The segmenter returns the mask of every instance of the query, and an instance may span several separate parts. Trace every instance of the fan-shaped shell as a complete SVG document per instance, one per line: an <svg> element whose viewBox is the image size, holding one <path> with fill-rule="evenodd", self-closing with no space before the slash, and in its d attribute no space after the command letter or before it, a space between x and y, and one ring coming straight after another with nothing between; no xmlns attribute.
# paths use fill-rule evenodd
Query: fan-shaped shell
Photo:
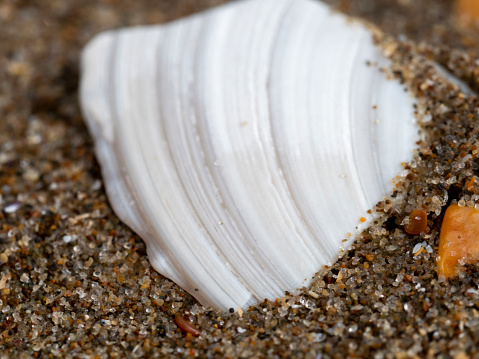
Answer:
<svg viewBox="0 0 479 359"><path fill-rule="evenodd" d="M323 265L330 264L368 222L360 223L360 217L371 218L366 213L392 189L391 180L401 171L400 163L411 158L417 133L411 99L398 82L387 79L380 67L389 65L366 27L330 10L325 4L310 0L247 0L232 3L167 25L133 28L99 34L84 50L82 62L81 102L83 111L93 137L110 201L117 215L146 241L150 260L154 268L184 287L204 304L220 308L245 307L264 298L274 299L307 282Z"/></svg>

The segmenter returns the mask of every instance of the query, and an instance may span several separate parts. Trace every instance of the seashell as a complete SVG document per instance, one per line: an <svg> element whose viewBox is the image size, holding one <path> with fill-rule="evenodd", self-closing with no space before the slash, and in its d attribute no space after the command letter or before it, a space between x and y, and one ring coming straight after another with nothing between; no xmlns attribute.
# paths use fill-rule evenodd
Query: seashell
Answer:
<svg viewBox="0 0 479 359"><path fill-rule="evenodd" d="M249 306L265 298L273 299L308 282L322 266L332 264L354 239L356 233L366 228L373 216L366 213L392 189L391 180L402 171L400 163L410 160L418 136L413 107L414 101L395 80L388 79L380 68L389 66L389 62L372 40L371 34L365 25L333 12L324 3L308 0L245 0L231 3L166 25L138 27L101 33L87 45L82 56L81 101L82 110L92 136L112 207L119 217L146 241L152 266L187 290L203 304L223 309Z"/></svg>

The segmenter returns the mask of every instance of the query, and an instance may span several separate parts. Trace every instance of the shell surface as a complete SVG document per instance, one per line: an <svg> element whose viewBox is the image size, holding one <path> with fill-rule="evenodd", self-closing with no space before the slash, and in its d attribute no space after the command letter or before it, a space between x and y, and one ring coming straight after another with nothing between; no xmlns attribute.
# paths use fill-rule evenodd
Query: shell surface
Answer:
<svg viewBox="0 0 479 359"><path fill-rule="evenodd" d="M388 63L365 26L333 12L324 4L310 0L244 0L165 25L133 28L100 34L87 45L82 55L81 103L83 112L92 135L111 204L117 215L146 241L150 260L154 268L183 287L204 304L223 309L245 307L265 298L273 299L304 284L324 265L331 264L354 238L354 232L366 227L372 217L366 213L392 189L391 181L401 170L400 163L411 159L417 135L412 99L398 82L386 78L380 68ZM368 219L361 224L360 216Z"/></svg>

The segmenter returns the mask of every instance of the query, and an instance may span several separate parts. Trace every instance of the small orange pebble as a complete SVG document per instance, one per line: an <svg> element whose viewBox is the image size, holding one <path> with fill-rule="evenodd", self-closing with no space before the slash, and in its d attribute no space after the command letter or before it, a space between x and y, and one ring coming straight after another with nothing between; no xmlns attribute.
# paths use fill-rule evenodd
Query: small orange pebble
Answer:
<svg viewBox="0 0 479 359"><path fill-rule="evenodd" d="M415 257L422 253L424 250L424 248L422 247L415 253L414 254Z"/></svg>
<svg viewBox="0 0 479 359"><path fill-rule="evenodd" d="M191 323L185 318L179 314L177 313L176 312L174 319L179 328L187 333L189 333L194 336L197 337L201 334L201 331L199 330Z"/></svg>
<svg viewBox="0 0 479 359"><path fill-rule="evenodd" d="M475 176L468 182L467 186L467 190L471 192L474 192L474 185L476 181L476 177Z"/></svg>
<svg viewBox="0 0 479 359"><path fill-rule="evenodd" d="M365 217L361 217L360 220L360 222L364 223L365 221L366 223L366 218Z"/></svg>
<svg viewBox="0 0 479 359"><path fill-rule="evenodd" d="M409 217L409 221L405 227L405 229L406 233L414 235L420 234L421 232L425 232L427 229L427 213L423 210L414 210L410 213Z"/></svg>
<svg viewBox="0 0 479 359"><path fill-rule="evenodd" d="M479 20L479 1L475 0L456 0L456 12L459 23L459 25L464 26L469 26L477 24Z"/></svg>
<svg viewBox="0 0 479 359"><path fill-rule="evenodd" d="M441 228L440 234L438 256L439 256L438 267L438 273L443 275L448 278L457 274L456 266L460 260L465 262L479 259L479 210L471 207L460 207L456 204L447 207Z"/></svg>

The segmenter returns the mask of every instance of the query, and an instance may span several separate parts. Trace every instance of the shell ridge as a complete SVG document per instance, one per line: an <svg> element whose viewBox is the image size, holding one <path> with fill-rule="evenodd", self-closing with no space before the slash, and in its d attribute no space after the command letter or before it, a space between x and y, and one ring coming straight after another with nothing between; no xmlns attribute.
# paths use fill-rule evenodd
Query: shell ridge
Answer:
<svg viewBox="0 0 479 359"><path fill-rule="evenodd" d="M104 60L100 62L98 69L94 68L86 76L82 78L80 102L83 115L90 120L86 122L90 133L95 139L95 152L99 159L100 164L106 163L101 168L103 178L106 178L107 183L106 190L110 198L117 198L123 203L122 212L126 217L130 218L130 225L137 226L138 220L137 216L128 209L128 204L132 202L132 198L127 191L122 190L126 185L122 176L118 175L121 171L118 158L110 147L114 140L111 111L111 98L109 89L111 88L112 68L107 66L113 62L116 46L117 36L117 32L108 32L97 36L93 39L89 43L82 54L81 63L83 72L85 72L86 68L91 69L90 62L100 56L95 56L97 52L103 56ZM96 92L98 89L105 99L103 104L107 110L103 112L106 118L102 120L97 114L95 109L101 96ZM102 46L105 41L107 46ZM101 84L101 79L105 80Z"/></svg>
<svg viewBox="0 0 479 359"><path fill-rule="evenodd" d="M81 57L80 64L82 73L86 73L85 68L91 69L88 73L89 78L83 78L80 84L80 98L81 110L84 116L90 119L87 123L88 128L93 137L97 138L101 138L101 133L107 142L113 142L113 129L111 116L108 116L108 93L109 81L104 78L108 76L109 71L104 71L104 69L111 58L115 44L115 32L107 32L96 36L88 43L83 52ZM97 68L91 65L97 63L101 64ZM97 54L104 55L100 60ZM106 96L101 95L106 93Z"/></svg>
<svg viewBox="0 0 479 359"><path fill-rule="evenodd" d="M117 101L116 92L118 88L115 83L115 71L121 58L118 55L120 47L119 45L121 34L121 32L117 32L115 37L116 43L114 47L115 55L117 55L112 57L119 60L112 61L112 65L110 69L110 77L112 84L110 92L110 101L111 106L110 110L113 118L118 119L120 118L117 110ZM125 181L125 187L127 187L131 193L137 193L136 188L132 185L130 176L128 175L129 171L125 166L121 166L121 167ZM115 151L120 154L119 158L127 153L128 148L125 147L116 140L114 145ZM173 262L174 260L171 256L171 254L166 243L162 243L162 252L171 259L167 262ZM143 207L140 200L136 204L137 208L137 211L141 212L143 217L148 217L147 211ZM122 126L115 126L115 138L118 139L122 137L120 130ZM137 232L146 231L139 226L138 226L131 226ZM117 206L115 201L112 201L115 207L120 207L114 211L124 211L121 205ZM125 210L128 210L131 206L126 205ZM149 246L151 241L147 240ZM122 220L128 220L128 216L126 218ZM149 233L152 231L147 231L145 232ZM123 192L128 193L128 190ZM149 227L148 222L146 225ZM133 197L139 197L137 195ZM149 239L149 236L145 238Z"/></svg>
<svg viewBox="0 0 479 359"><path fill-rule="evenodd" d="M165 238L173 236L175 243L161 241L163 254L171 258L169 262L175 263L174 271L165 273L164 274L176 281L196 282L206 275L209 279L205 287L213 288L219 284L224 289L224 293L216 293L216 299L211 297L207 300L217 304L225 301L234 304L243 297L239 294L243 292L230 277L230 282L220 284L208 273L218 273L223 276L224 271L215 271L214 269L225 265L214 258L204 250L199 252L193 248L209 248L202 246L205 239L198 235L196 242L188 243L185 238L181 235L183 223L179 223L171 211L174 209L165 203L164 208L170 220L170 236L166 235ZM139 119L133 113L117 112L117 118L122 122L123 126L118 126L118 131L122 131L118 137L122 142L119 150L126 160L138 149L142 149L143 156L133 157L128 161L129 165L127 179L131 180L134 178L138 185L133 190L139 200L137 205L137 209L144 212L144 218L149 219L143 224L161 236L165 234L163 227L159 225L151 215L161 209L159 205L165 200L156 189L161 176L152 177L155 166L148 166L149 151L146 145L152 141L144 136L135 122ZM115 86L114 90L117 109L127 106L127 110L132 110L128 106L137 106L137 103L130 103L118 94L116 90L135 92L130 84L136 84L133 78L133 71L138 71L142 67L130 62L134 57L128 54L126 45L121 55L124 55L123 62L118 62L124 69L118 73L128 74L127 89L120 86ZM182 256L189 259L179 267L175 259ZM142 188L151 188L156 190L148 194L144 192ZM147 136L156 135L155 131L146 131ZM136 47L139 39L129 43ZM211 295L211 291L204 289L204 293ZM152 239L147 237L146 239L151 245ZM196 253L202 253L203 258L198 257ZM122 37L123 43L130 39ZM191 225L191 220L183 222ZM159 199L159 202L153 202L153 199ZM235 292L237 300L233 299ZM128 117L130 120L121 120ZM119 50L123 44L119 44ZM136 108L137 112L142 108ZM195 267L194 263L199 263Z"/></svg>
<svg viewBox="0 0 479 359"><path fill-rule="evenodd" d="M115 153L121 154L122 152L117 143L118 135L116 127L112 126L111 141L114 151L111 151L112 155L111 157L118 162L118 172L124 175L113 178L120 178L121 184L118 186L127 188L129 190L120 190L116 191L117 196L113 195L113 198L117 198L122 204L117 205L112 200L112 206L121 213L124 213L129 225L133 228L140 229L137 218L142 217L133 212L131 202L134 201L134 188L127 173L125 172L124 167L119 159L122 156ZM114 32L113 43L110 54L111 54L109 63L112 64L108 69L108 77L107 86L111 90L107 92L110 116L112 122L117 119L116 112L115 87L115 68L117 63L116 59L117 59L118 44L120 40L120 32ZM117 183L117 180L109 182L112 183ZM104 161L108 164L108 159ZM107 186L109 190L111 186Z"/></svg>
<svg viewBox="0 0 479 359"><path fill-rule="evenodd" d="M225 213L231 218L231 222L234 227L241 235L245 243L246 249L251 256L262 269L264 273L269 279L267 286L263 285L263 294L268 293L268 296L274 295L275 296L281 293L281 287L277 285L277 280L273 273L268 271L258 256L245 241L248 235L248 231L245 232L246 227L243 223L242 231L236 221L241 220L238 209L232 211L228 209L235 205L232 199L226 199L230 197L228 190L224 188L220 183L225 183L225 180L220 171L217 171L214 151L209 144L212 142L208 124L208 121L201 121L201 113L211 111L204 105L197 107L205 101L196 101L195 114L198 119L196 126L198 135L200 137L204 155L209 159L205 163L208 168L209 176L211 177L217 192L223 203ZM199 55L195 57L197 68L202 68L203 63L208 63L207 55L214 53L213 49L207 48L203 52L206 57ZM205 37L211 36L210 33L216 27L215 23L205 23L203 32ZM203 89L199 87L203 83L200 77L197 82L196 94L203 94ZM217 46L217 43L209 41L206 38L205 43L206 47L210 44ZM208 72L199 70L196 74L203 74ZM231 214L237 212L236 218ZM264 299L264 296L257 294ZM201 98L201 96L196 97ZM270 289L265 288L270 287Z"/></svg>
<svg viewBox="0 0 479 359"><path fill-rule="evenodd" d="M289 182L283 171L283 165L278 145L279 141L277 131L274 130L278 123L278 121L274 121L273 118L274 111L272 109L273 103L272 98L273 94L272 89L272 81L274 65L275 60L274 55L278 50L279 39L282 35L282 31L278 31L277 33L271 49L270 63L267 82L268 94L267 98L268 102L270 129L270 135L272 142L273 153L272 155L277 165L280 178L287 194L295 211L303 226L312 239L322 248L323 246L318 239L318 234L313 233L312 229L307 222L301 210L296 204L299 200L291 189L292 183ZM292 2L283 17L281 28L285 28L285 24L290 21L290 15L297 5L297 3ZM316 261L319 263L327 263L330 259L320 254L315 253ZM313 246L311 249L312 253L318 251Z"/></svg>
<svg viewBox="0 0 479 359"><path fill-rule="evenodd" d="M170 141L170 150L176 170L182 183L185 194L188 198L191 208L195 213L198 221L202 223L205 234L217 253L227 265L229 269L256 298L262 297L245 280L244 275L260 264L254 257L248 258L241 245L242 234L237 231L231 234L227 226L232 219L224 210L220 210L215 206L216 202L219 208L222 201L217 190L217 186L212 181L205 158L204 150L201 146L197 129L197 121L194 115L194 111L190 114L186 112L181 102L184 96L187 102L188 81L179 75L171 81L178 81L177 88L184 88L185 94L178 95L181 97L176 110L180 119L181 124L171 123L170 134L172 139L181 139L182 146L186 147L185 151L181 151L181 148L171 148L172 142ZM208 208L202 209L202 213L210 214L212 212L220 217L222 224L211 229L218 234L211 233L209 221L213 223L215 219L203 217L197 208L205 206L210 202L207 197L204 201L198 197L202 193L214 202ZM246 263L233 265L234 257L244 258ZM181 58L188 58L193 57L193 61L199 56L192 56L188 53L183 54L174 54ZM247 275L260 278L264 275L259 270ZM177 158L172 154L184 152L188 158ZM236 254L228 256L222 251L225 249ZM194 154L198 154L203 160L193 159ZM196 32L198 29L189 29L188 32ZM186 138L189 130L193 134ZM172 58L169 62L174 63L176 59ZM191 184L199 186L191 189ZM194 101L190 106L194 109ZM190 68L191 64L183 66ZM190 100L192 95L190 90L189 96ZM197 51L189 49L193 53ZM187 182L192 182L189 186ZM176 132L180 135L175 136Z"/></svg>
<svg viewBox="0 0 479 359"><path fill-rule="evenodd" d="M211 143L211 138L209 134L208 125L203 121L199 120L196 125L199 136L202 143L202 147L205 157L208 156L210 160L205 160L205 164L208 166L209 174L212 178L219 195L223 200L225 211L232 220L234 226L244 239L251 235L247 229L245 224L238 226L238 220L243 221L239 215L239 209L235 208L233 204L234 203L232 199L228 199L230 196L227 190L226 190L219 184L225 181L220 171L212 171L215 162L214 157L214 152L207 143ZM256 259L263 269L268 277L275 282L276 282L275 276L267 270L258 258L259 258L251 248L251 246L247 246L249 253ZM196 117L199 117L199 113L203 112L203 110L199 109L197 104L195 107ZM196 60L200 67L202 58L203 57L197 55ZM202 89L197 89L196 92L202 92ZM201 80L198 79L197 84L201 84ZM231 213L236 213L235 219Z"/></svg>
<svg viewBox="0 0 479 359"><path fill-rule="evenodd" d="M226 270L231 272L237 279L244 288L244 284L240 279L237 272L228 265L229 262L217 244L213 239L213 235L209 231L205 223L199 214L185 185L184 178L181 174L178 161L174 155L174 144L176 139L181 137L176 135L168 136L169 131L165 126L165 122L160 118L159 124L162 128L165 135L166 145L167 150L171 159L171 164L178 179L178 184L181 188L185 199L193 217L199 229L203 234L203 241L207 242L215 254L224 266ZM164 52L171 57L175 56L174 42L169 39L175 39L174 35L170 37L166 36L164 47L166 48ZM209 278L215 282L227 292L225 287L230 284L225 282L215 273L223 275L223 270L214 270L209 272L215 274ZM162 103L161 99L163 92L159 86L162 82L160 80L161 73L158 71L158 79L155 81L156 89L159 99L158 103ZM194 241L185 241L185 244L189 247L191 252L201 261L201 259L197 256L203 253L190 246L190 242L194 244ZM179 36L183 31L186 32L188 31L188 26L178 26L178 30L175 35ZM205 285L205 282L200 280L196 285L200 288ZM159 47L156 55L160 58L161 49ZM172 81L171 74L166 73L169 81ZM236 301L230 293L228 295L232 301ZM178 90L179 85L172 83L172 85ZM163 109L159 107L160 115ZM167 63L174 63L174 61L167 61ZM190 22L189 27L192 27ZM160 117L165 119L165 116ZM161 61L156 62L161 63Z"/></svg>
<svg viewBox="0 0 479 359"><path fill-rule="evenodd" d="M353 141L356 169L362 190L366 198L367 206L361 209L369 212L363 214L366 221L358 224L357 231L361 232L369 226L372 220L376 219L379 216L374 212L370 211L374 205L383 199L392 189L391 185L387 186L384 180L384 175L383 170L379 163L378 153L379 143L377 135L375 117L377 113L374 109L375 96L376 94L375 90L379 85L379 78L385 74L374 72L370 67L365 70L361 72L368 75L368 99L363 102L367 105L368 117L364 131L367 141L362 139L364 147L369 149L366 154L358 155L357 147L362 145L357 141ZM368 59L368 56L373 56L378 60L379 54L368 53L363 47L358 50L358 58L363 59ZM365 32L362 36L366 41L373 44L372 50L378 53L379 49L372 41L372 34ZM357 61L355 74L360 73L360 68L368 65L363 61ZM367 176L360 171L363 170L357 166L360 164L367 164L369 168ZM353 81L360 83L361 80L359 75L355 75ZM376 174L371 177L371 173Z"/></svg>
<svg viewBox="0 0 479 359"><path fill-rule="evenodd" d="M375 169L379 174L379 178L377 179L380 183L382 189L386 194L387 188L386 184L384 180L385 174L384 174L382 166L380 166L379 153L378 155L379 142L378 140L379 136L379 132L376 125L369 124L370 131L368 131L371 139L370 144L370 151L373 157L374 165ZM371 100L369 104L371 107L375 106L379 102L378 99L377 92L372 90ZM380 85L377 75L373 77L371 87L375 88ZM379 123L378 112L374 111L373 116L374 124Z"/></svg>
<svg viewBox="0 0 479 359"><path fill-rule="evenodd" d="M372 207L383 198L377 197L377 192L371 193L365 188L370 187L372 182L374 188L379 187L382 180L382 172L380 167L376 165L373 151L369 151L368 155L372 156L372 160L357 156L360 152L357 147L361 145L352 134L355 130L362 133L369 138L369 143L373 143L375 139L371 139L371 124L372 120L370 106L368 113L367 129L364 131L357 127L354 121L355 117L352 113L349 117L350 119L351 139L350 143L352 151L351 154L354 159L355 173L357 177L355 181L359 184L364 201L361 207L364 216L367 220L357 225L357 230L361 231L367 227L374 216L364 213ZM357 61L352 68L352 73L350 77L350 88L358 87L353 83L359 83L359 67L366 65L361 61ZM373 166L368 171L367 176L361 176L361 169L357 166L367 163ZM358 45L355 52L355 58L362 59L361 53L366 51ZM365 32L360 36L370 43L371 34ZM368 79L368 91L371 87L375 77L369 74ZM384 186L384 195L392 189ZM357 107L351 103L350 109L351 113ZM369 99L368 104L370 104L372 91L368 94ZM354 96L349 96L350 101L356 100ZM371 173L377 174L371 177Z"/></svg>
<svg viewBox="0 0 479 359"><path fill-rule="evenodd" d="M285 232L274 236L277 242L294 241L295 245L285 252L282 247L278 247L276 262L282 257L300 258L304 260L299 262L300 266L307 264L308 268L317 261L308 245L308 240L311 236L308 228L301 224L301 220L290 195L281 172L281 168L275 156L275 147L270 126L271 120L268 105L268 91L267 86L270 60L274 50L276 35L284 24L284 19L295 2L285 2L283 11L277 16L278 20L277 29L263 52L253 51L248 63L249 79L243 86L249 86L250 89L259 88L261 92L254 98L252 111L255 119L252 123L254 129L255 141L258 151L256 158L260 159L266 176L263 181L268 185L267 191L274 208L277 208L277 212L282 214L281 218L284 223ZM291 271L293 281L299 285L303 280L303 274L300 279L297 272L307 272L293 267ZM259 56L263 57L257 66ZM265 227L272 225L266 222ZM263 65L267 70L262 71Z"/></svg>
<svg viewBox="0 0 479 359"><path fill-rule="evenodd" d="M347 94L348 102L349 116L347 116L348 121L347 125L342 130L346 130L346 134L343 138L343 144L349 155L345 157L348 158L348 167L352 170L347 173L348 175L353 177L353 182L360 190L355 191L358 195L358 207L363 210L369 207L367 198L363 183L359 175L358 162L354 161L356 154L354 137L352 134L356 127L354 120L355 119L354 112L356 108L352 102L353 97L350 92L354 85L355 75L357 64L353 63L348 69L350 72L349 78L348 95ZM353 49L351 58L357 58L357 55L361 50L359 41L352 46Z"/></svg>
<svg viewBox="0 0 479 359"><path fill-rule="evenodd" d="M266 263L262 265L264 269L269 261L266 256L262 245L261 244L250 231L249 227L245 224L245 220L231 195L230 190L226 187L224 188L225 179L222 172L218 166L210 166L211 171L217 179L216 181L218 189L223 193L222 197L225 198L225 204L229 213L235 213L235 223L241 223L242 232L250 234L245 234L245 238L249 238L249 242L248 246L255 255L256 258L262 258L262 261ZM211 125L206 122L202 125L205 129L201 131L206 136L204 142L209 144L214 143L212 138ZM219 65L214 60L207 57L199 59L205 62L199 66L211 65L211 59L217 67ZM211 145L208 145L209 150L205 152L211 153L210 157L217 157ZM197 85L197 92L201 95L202 90L199 86L205 85L204 81ZM268 271L277 283L278 281L278 271L274 274ZM204 108L199 112L204 112L211 116L211 112L208 113L208 109ZM204 50L206 55L211 54L211 50L208 51ZM281 284L279 288L284 288L286 284ZM272 262L268 267L273 268ZM270 5L274 2L270 1ZM198 101L200 104L202 101ZM253 239L254 243L251 242Z"/></svg>
<svg viewBox="0 0 479 359"><path fill-rule="evenodd" d="M206 145L207 141L204 137L203 131L201 131L198 119L198 111L194 97L194 84L196 81L192 78L189 91L189 102L192 109L193 124L193 128L198 142L204 167L208 180L214 188L218 202L221 204L225 203L222 192L212 173L210 164L211 160L207 161L207 154L208 150ZM277 293L281 290L278 288L274 288L267 282L274 281L270 273L268 272L259 259L246 243L244 235L240 230L233 217L226 206L223 205L222 208L225 215L229 220L231 226L238 235L245 248L242 251L246 250L250 257L249 261L254 263L261 270L257 276L259 279L266 275L270 281L265 280L262 287L266 286L271 287L266 292ZM249 288L257 300L261 300L263 296L258 293L258 290L247 284L243 274L241 276L241 280L245 286ZM198 54L193 58L195 63L194 67L198 67L198 60L200 57L199 47L196 52ZM207 30L205 24L202 24L202 29L198 37L202 38ZM196 72L194 70L191 75L194 77ZM247 255L243 256L248 259Z"/></svg>
<svg viewBox="0 0 479 359"><path fill-rule="evenodd" d="M268 182L271 189L277 199L275 203L281 210L283 214L283 219L289 223L289 231L295 236L296 249L304 248L303 252L298 252L295 257L302 257L305 262L317 261L313 253L318 251L310 249L308 238L314 238L310 230L302 220L301 215L296 206L292 198L287 184L282 173L280 163L276 155L276 145L272 133L271 122L272 124L271 114L269 110L269 93L267 84L271 75L271 67L267 66L268 70L264 74L264 80L261 84L265 86L265 95L261 102L264 107L260 107L256 102L256 115L259 120L254 122L257 139L257 143L268 172ZM276 42L281 29L288 14L296 3L285 1L285 7L278 19L277 30L271 40L271 46L268 47L267 63L271 64ZM257 81L259 74L253 74L254 79L249 81L249 86L254 89ZM289 250L288 255L293 254ZM310 259L305 259L308 257L313 257Z"/></svg>
<svg viewBox="0 0 479 359"><path fill-rule="evenodd" d="M277 99L273 98L275 107L280 106L289 100L286 92L283 96L280 88L285 89L290 87L301 88L303 84L298 80L300 77L296 75L291 75L294 71L288 70L287 66L292 69L298 67L308 74L310 70L315 71L317 65L309 65L296 60L293 56L300 59L308 57L311 57L301 49L307 48L311 42L311 39L315 39L315 34L323 32L329 23L324 17L329 13L328 8L321 8L317 7L310 9L311 4L318 5L313 2L303 2L298 5L295 12L291 12L289 21L296 24L301 20L302 28L298 31L299 24L295 27L293 32L284 30L282 41L278 45L282 43L295 44L298 48L285 48L282 53L289 53L287 61L281 59L280 53L275 57L280 58L275 65L277 74L276 86L280 89L278 94L273 94ZM316 118L317 113L311 111L311 106L310 102L300 103L293 107L295 111L290 110L286 112L283 107L279 107L278 119L286 123L288 118L295 118L295 124L300 116L307 117L307 121L308 130L303 131L312 137L314 132L311 127L312 122L309 118ZM286 154L282 154L279 158L284 157L287 165L285 176L291 177L291 182L295 184L291 186L290 193L297 193L292 196L304 200L305 193L301 191L301 187L305 182L299 178L295 177L295 162L296 154L290 155L286 152ZM316 237L316 243L320 237L323 243L315 245L325 248L328 255L328 259L321 261L325 264L329 264L336 255L339 245L334 243L330 238L323 230L322 226L314 225L314 233L319 237ZM304 211L313 212L321 212L322 202L317 202L313 203L310 201L302 205ZM312 146L311 149L317 148L317 145L321 138L313 138L306 146ZM323 165L322 159L314 156L312 151L310 157L314 161L313 165ZM275 124L274 128L283 132L280 136L288 136L288 129L281 130L276 120L272 122ZM308 221L308 228L312 227L311 223L317 220L318 215L311 216L311 212ZM293 98L295 100L309 98L310 95L304 96L304 91ZM311 83L312 77L307 75L301 77L307 84ZM290 141L285 145L288 149L292 147L295 151L295 143ZM310 85L306 88L311 89L309 92L316 94L315 88ZM308 176L307 170L297 176ZM317 186L321 187L321 183L316 183L313 189ZM313 56L312 64L314 64L317 59ZM304 107L307 111L307 113L300 112ZM305 43L304 36L310 36ZM309 147L304 147L302 151L309 149ZM303 155L305 153L298 153L297 156ZM312 102L318 102L313 97ZM277 51L280 51L282 47L278 47ZM300 204L299 199L294 202ZM290 75L285 79L285 75ZM323 66L319 63L317 66ZM292 37L294 32L296 35ZM301 51L297 51L299 47Z"/></svg>

